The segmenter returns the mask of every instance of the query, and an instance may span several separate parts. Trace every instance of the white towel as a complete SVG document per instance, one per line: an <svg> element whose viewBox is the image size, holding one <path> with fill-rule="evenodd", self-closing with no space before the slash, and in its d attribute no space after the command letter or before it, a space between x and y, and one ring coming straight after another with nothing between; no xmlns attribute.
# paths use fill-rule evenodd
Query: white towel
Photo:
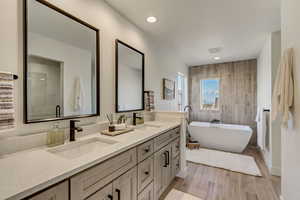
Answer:
<svg viewBox="0 0 300 200"><path fill-rule="evenodd" d="M272 120L276 119L278 114L282 114L282 123L285 127L287 125L287 121L291 118L290 112L294 102L293 103L294 93L293 72L293 49L286 49L283 54L283 56L278 70L273 93L272 102Z"/></svg>
<svg viewBox="0 0 300 200"><path fill-rule="evenodd" d="M80 111L82 110L83 102L83 93L81 85L81 81L80 78L76 78L75 81L75 98L74 107L74 111Z"/></svg>

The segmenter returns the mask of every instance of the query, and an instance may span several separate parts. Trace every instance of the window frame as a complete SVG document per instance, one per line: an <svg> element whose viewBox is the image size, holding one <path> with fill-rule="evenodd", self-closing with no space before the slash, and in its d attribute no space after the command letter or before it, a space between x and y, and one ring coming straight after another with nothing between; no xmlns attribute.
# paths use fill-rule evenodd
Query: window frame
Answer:
<svg viewBox="0 0 300 200"><path fill-rule="evenodd" d="M199 106L201 111L220 111L220 92L221 78L216 77L214 78L208 78L200 79L199 82L199 93L200 91L199 95L200 101L199 99L200 106ZM218 107L217 108L209 109L204 109L203 106L203 102L202 104L203 99L202 86L202 81L206 81L207 80L217 80L218 82L219 99Z"/></svg>

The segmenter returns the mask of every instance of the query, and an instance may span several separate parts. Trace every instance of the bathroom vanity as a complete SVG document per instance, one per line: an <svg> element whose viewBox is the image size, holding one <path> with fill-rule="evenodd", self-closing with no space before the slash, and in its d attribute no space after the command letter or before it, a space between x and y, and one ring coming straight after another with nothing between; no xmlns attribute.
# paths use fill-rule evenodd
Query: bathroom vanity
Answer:
<svg viewBox="0 0 300 200"><path fill-rule="evenodd" d="M52 148L43 148L19 153L0 159L1 173L1 185L5 185L7 179L6 188L0 188L0 199L16 199L49 200L53 199L60 200L81 200L85 199L92 200L154 200L158 199L168 186L180 170L180 139L181 132L180 123L176 122L168 122L164 123L160 122L161 126L147 125L141 126L132 132L114 137L105 136L98 134L91 134L79 139L75 142ZM31 168L27 168L28 164L20 165L25 161L34 157L34 161ZM19 180L23 178L28 179L28 182ZM13 177L8 174L9 170L13 175ZM14 164L13 168L7 165Z"/></svg>

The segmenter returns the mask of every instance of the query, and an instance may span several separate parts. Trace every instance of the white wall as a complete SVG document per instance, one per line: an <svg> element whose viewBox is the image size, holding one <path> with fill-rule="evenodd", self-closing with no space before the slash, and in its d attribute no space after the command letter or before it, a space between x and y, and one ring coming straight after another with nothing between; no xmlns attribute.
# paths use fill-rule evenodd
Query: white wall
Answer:
<svg viewBox="0 0 300 200"><path fill-rule="evenodd" d="M163 90L162 88L163 84L162 79L165 78L175 81L179 72L183 74L187 79L188 75L188 67L187 67L182 63L177 61L171 49L165 49L161 46L157 46L157 51L155 51L155 52L157 59L152 67L153 67L153 71L151 71L150 88L155 91L155 100L156 108L154 109L161 111L178 110L178 96L176 92L175 99L173 100L164 100L162 99L163 93L162 94ZM177 84L176 87L177 89Z"/></svg>
<svg viewBox="0 0 300 200"><path fill-rule="evenodd" d="M173 54L171 49L154 46L155 42L146 34L134 25L121 16L105 3L101 0L91 0L87 1L77 0L68 1L54 0L49 0L49 2L54 4L81 19L100 29L100 52L101 68L100 73L101 83L101 98L100 102L101 106L101 117L92 119L80 120L86 122L92 122L98 120L105 120L104 114L110 112L114 112L115 92L114 61L115 53L114 41L117 38L140 50L145 53L145 83L146 89L154 90L156 99L157 108L163 110L177 110L176 101L163 101L160 99L161 91L161 81L163 77L175 80L177 71L187 74L186 66L178 59L178 56ZM47 123L28 125L23 125L23 100L22 79L23 67L22 58L23 54L22 27L22 1L16 0L0 0L0 23L1 27L0 50L0 70L13 72L19 75L20 79L16 82L17 86L16 102L17 106L17 134L32 132L38 132L49 128L52 123ZM10 133L1 133L1 135L10 135L16 132Z"/></svg>
<svg viewBox="0 0 300 200"><path fill-rule="evenodd" d="M272 157L271 174L280 176L281 174L281 131L280 126L279 119L275 119L277 120L270 122L271 124L270 128L271 132L270 139L270 145ZM275 81L277 75L277 71L280 63L281 55L281 31L276 31L278 32L273 32L271 36L271 41L272 47L271 45L272 59L271 61L272 65L272 92L273 90ZM273 91L272 93L273 96ZM271 112L272 114L272 109Z"/></svg>
<svg viewBox="0 0 300 200"><path fill-rule="evenodd" d="M300 6L300 0L282 0L282 49L293 47L295 52L294 63L294 81L295 85L294 92L295 90L294 107L293 115L294 117L294 126L290 126L289 129L283 129L282 134L282 193L284 200L299 200L300 198L300 155L300 87L300 20L300 14L299 10Z"/></svg>
<svg viewBox="0 0 300 200"><path fill-rule="evenodd" d="M261 110L265 108L270 109L272 114L271 106L272 102L272 95L273 87L276 76L277 69L279 64L281 52L281 32L277 31L269 34L259 56L258 60L257 77L257 100L258 108ZM280 127L278 127L278 121L270 122L270 129L269 142L269 148L262 151L263 155L271 174L280 176L281 172L281 146L280 142L281 134ZM262 140L262 135L263 130L262 123L257 123L258 135L258 141Z"/></svg>
<svg viewBox="0 0 300 200"><path fill-rule="evenodd" d="M269 34L259 56L258 60L257 73L257 106L259 110L261 117L260 117L262 120L262 109L271 109L272 88L271 85L271 68L272 70L271 61L271 34ZM261 120L257 125L257 136L258 146L262 143L264 143L263 134L263 126L261 122ZM266 149L262 151L265 160L268 167L271 168L272 163L271 156L271 151L270 151Z"/></svg>

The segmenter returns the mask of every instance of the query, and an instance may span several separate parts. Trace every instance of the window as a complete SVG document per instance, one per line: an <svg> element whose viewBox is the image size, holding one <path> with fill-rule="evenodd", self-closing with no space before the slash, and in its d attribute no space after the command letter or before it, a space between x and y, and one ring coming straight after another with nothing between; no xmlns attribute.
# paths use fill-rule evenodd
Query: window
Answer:
<svg viewBox="0 0 300 200"><path fill-rule="evenodd" d="M205 110L219 110L219 84L220 80L218 79L208 79L204 80L200 80L200 109Z"/></svg>
<svg viewBox="0 0 300 200"><path fill-rule="evenodd" d="M183 108L185 104L186 100L186 79L184 75L180 73L178 73L177 76L177 85L178 101L178 109L179 111L183 111Z"/></svg>

